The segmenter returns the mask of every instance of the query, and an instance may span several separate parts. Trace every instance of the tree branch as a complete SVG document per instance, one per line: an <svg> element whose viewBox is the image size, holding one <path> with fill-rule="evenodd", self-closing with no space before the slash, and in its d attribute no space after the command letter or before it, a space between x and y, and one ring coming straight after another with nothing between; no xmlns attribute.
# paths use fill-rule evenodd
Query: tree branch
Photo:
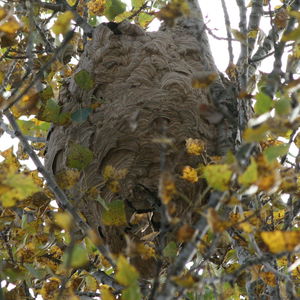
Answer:
<svg viewBox="0 0 300 300"><path fill-rule="evenodd" d="M225 0L221 0L222 4L223 11L224 15L225 22L227 35L228 45L229 61L229 65L232 64L233 64L234 57L233 55L232 40L231 27L230 20L228 12L226 5Z"/></svg>
<svg viewBox="0 0 300 300"><path fill-rule="evenodd" d="M74 221L82 232L83 232L88 236L91 234L92 230L88 224L82 219L61 188L59 187L54 178L44 167L39 158L21 132L17 123L14 117L9 110L6 110L4 114L7 118L14 131L15 136L19 139L23 146L25 151L30 157L34 163L37 168L38 172L42 174L48 185L51 191L53 192L60 207L68 212L72 215ZM114 268L115 264L107 248L103 245L95 245L97 248Z"/></svg>

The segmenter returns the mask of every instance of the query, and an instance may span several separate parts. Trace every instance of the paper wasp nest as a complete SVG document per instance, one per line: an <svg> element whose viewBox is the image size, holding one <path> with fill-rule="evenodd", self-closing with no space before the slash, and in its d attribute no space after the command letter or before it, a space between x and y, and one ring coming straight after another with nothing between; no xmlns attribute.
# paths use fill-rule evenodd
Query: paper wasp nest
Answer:
<svg viewBox="0 0 300 300"><path fill-rule="evenodd" d="M207 88L192 88L192 79L195 74L204 71L207 58L195 38L187 34L181 29L176 27L170 30L147 33L138 26L123 22L114 33L107 25L100 25L95 29L92 40L87 44L75 74L84 69L93 77L94 85L91 90L84 90L77 85L73 76L61 90L59 100L62 112L74 113L81 108L94 108L85 122L72 122L64 126L53 126L49 136L46 158L46 168L55 174L67 168L68 152L72 144L79 144L91 150L93 154L93 160L81 172L80 178L74 187L67 192L73 203L85 217L90 226L97 229L113 253L124 252L129 239L138 243L142 237L154 231L159 231L160 215L159 182L163 176L175 183L176 191L168 205L169 213L180 218L185 222L191 218L194 203L199 203L199 194L203 188L203 183L191 183L181 177L183 167L187 165L195 167L202 162L205 154L198 156L187 154L185 144L188 138L199 139L205 144L206 152L210 154L214 151L216 140L215 126L211 124L201 116L200 106L210 102ZM95 190L106 203L118 200L124 200L127 223L119 226L102 224L102 215L105 209L96 199ZM105 172L111 168L119 177L114 187ZM149 217L136 224L131 224L136 213L147 213Z"/></svg>

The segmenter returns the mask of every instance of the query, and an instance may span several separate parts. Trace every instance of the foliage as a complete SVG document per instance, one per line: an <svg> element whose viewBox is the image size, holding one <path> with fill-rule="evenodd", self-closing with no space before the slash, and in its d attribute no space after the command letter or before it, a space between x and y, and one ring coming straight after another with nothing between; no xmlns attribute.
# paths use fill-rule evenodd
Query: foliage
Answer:
<svg viewBox="0 0 300 300"><path fill-rule="evenodd" d="M129 19L146 29L155 16L172 27L177 17L188 16L191 12L186 1L155 1L133 0L131 10L120 0L97 0L27 1L17 0L13 1L0 1L0 82L1 130L28 142L20 145L17 152L10 148L0 153L3 159L0 164L0 277L2 281L0 299L67 299L72 300L83 299L124 300L145 299L151 294L153 299L263 299L267 293L270 299L295 299L300 297L300 254L299 205L300 187L299 79L297 72L300 54L300 29L299 1L281 1L282 5L265 15L271 16L272 30L270 45L275 43L275 51L265 48L263 41L258 42L257 51L253 56L251 43L260 37L259 21L250 17L249 32L243 32L242 19L240 29L228 30L228 39L232 42L231 33L241 46L242 56L246 46L249 57L238 66L231 61L227 70L228 76L238 93L236 104L242 111L243 103L253 102L254 112L247 128L239 128L243 138L235 147L235 153L229 152L223 157L208 156L207 162L201 165L188 165L183 168L181 179L189 182L191 188L202 180L208 186L198 198L209 200L205 205L195 207L196 224L182 224L177 230L175 239L167 242L162 249L155 249L153 242L158 233L148 235L143 243L129 244L138 255L157 261L159 255L171 264L167 276L157 276L153 282L145 282L126 256L113 257L104 246L104 242L91 228L71 204L55 203L62 188L67 194L93 159L93 152L86 147L71 142L68 147L67 168L56 175L57 187L44 175L40 166L35 170L28 170L25 159L43 157L47 133L52 123L66 128L70 122L86 122L91 112L101 105L101 101L76 111L62 111L57 99L59 89L70 76L74 75L77 86L89 92L95 84L87 69L76 73L74 63L82 53L92 27L98 24L101 16L106 16L111 21ZM99 201L104 209L102 217L105 225L119 227L127 225L123 199L107 203L92 189L89 195ZM175 181L170 174L163 174L159 188L160 206L171 210L173 198L177 195ZM127 169L117 170L108 165L103 174L111 193L119 193L122 178L126 177ZM194 88L204 89L212 85L218 74L214 72L203 72L190 81ZM275 61L273 70L268 74L260 72L260 78L251 72L248 62L255 66L269 55ZM185 151L192 157L206 154L202 140L187 137ZM274 0L265 1L253 0L247 8L238 0L239 8L255 15L260 3L267 12ZM288 41L291 50L288 54L286 71L282 73L278 68L284 61L283 53ZM207 108L208 120L214 119L214 113L223 117L223 112L210 112ZM179 224L175 217L162 231ZM249 83L254 77L255 90L249 90ZM132 224L137 224L146 216L141 214L140 219L132 220ZM9 124L1 116L16 120ZM249 70L248 82L242 81ZM188 203L187 195L180 196Z"/></svg>

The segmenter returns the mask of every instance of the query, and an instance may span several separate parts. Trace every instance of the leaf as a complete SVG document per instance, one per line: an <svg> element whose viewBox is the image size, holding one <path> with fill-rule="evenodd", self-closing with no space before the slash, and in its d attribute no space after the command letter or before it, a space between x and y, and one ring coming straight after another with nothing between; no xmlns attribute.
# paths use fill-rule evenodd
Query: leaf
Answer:
<svg viewBox="0 0 300 300"><path fill-rule="evenodd" d="M89 115L92 111L92 109L90 108L84 108L80 109L71 114L71 119L74 121L78 122L82 122L86 121Z"/></svg>
<svg viewBox="0 0 300 300"><path fill-rule="evenodd" d="M108 209L103 211L102 216L102 221L104 225L109 226L123 226L127 225L127 220L125 210L125 204L123 200L115 200L110 203L106 205Z"/></svg>
<svg viewBox="0 0 300 300"><path fill-rule="evenodd" d="M78 181L80 177L80 171L75 169L69 169L65 168L59 171L55 174L55 178L59 186L63 189L69 189L75 185Z"/></svg>
<svg viewBox="0 0 300 300"><path fill-rule="evenodd" d="M164 204L168 204L176 193L176 189L174 179L171 174L167 172L163 172L160 177L159 188L159 196Z"/></svg>
<svg viewBox="0 0 300 300"><path fill-rule="evenodd" d="M111 21L113 21L115 17L124 12L126 8L126 4L119 0L107 0L106 2L106 6L104 12L104 16L106 17Z"/></svg>
<svg viewBox="0 0 300 300"><path fill-rule="evenodd" d="M169 242L163 250L163 256L173 258L177 256L177 253L178 251L176 243L174 241L170 241L172 242Z"/></svg>
<svg viewBox="0 0 300 300"><path fill-rule="evenodd" d="M224 164L219 164L221 165L209 165L204 167L203 170L203 175L206 180L211 187L219 190L224 191L228 190L230 181L232 175L232 171L231 171L229 166Z"/></svg>
<svg viewBox="0 0 300 300"><path fill-rule="evenodd" d="M238 177L238 182L243 185L248 186L252 184L257 180L258 176L257 164L256 163L253 157L251 157L251 162L243 174Z"/></svg>
<svg viewBox="0 0 300 300"><path fill-rule="evenodd" d="M77 169L81 171L91 163L93 159L93 154L91 150L81 145L73 143L72 142L69 146L67 158L67 165L69 168L73 168Z"/></svg>
<svg viewBox="0 0 300 300"><path fill-rule="evenodd" d="M216 210L212 208L209 208L207 212L207 222L213 232L217 233L221 233L224 232L229 225L229 223L225 221L222 220L219 216Z"/></svg>
<svg viewBox="0 0 300 300"><path fill-rule="evenodd" d="M289 114L291 111L291 104L289 100L287 99L281 99L275 102L275 110L278 115L280 115L280 116Z"/></svg>
<svg viewBox="0 0 300 300"><path fill-rule="evenodd" d="M136 283L139 277L139 274L135 267L131 265L123 255L120 255L117 261L117 270L115 278L120 284L126 287L128 287Z"/></svg>
<svg viewBox="0 0 300 300"><path fill-rule="evenodd" d="M264 243L268 246L269 250L273 253L278 253L286 251L293 251L296 246L300 244L300 231L284 231L274 230L276 231L265 232L261 232L261 237Z"/></svg>
<svg viewBox="0 0 300 300"><path fill-rule="evenodd" d="M190 182L194 183L198 181L199 180L197 172L198 171L190 166L185 166L183 169L182 174L182 178Z"/></svg>
<svg viewBox="0 0 300 300"><path fill-rule="evenodd" d="M172 280L178 285L184 288L185 288L189 289L193 287L197 281L189 272L188 274L187 274L180 276L176 276L172 277Z"/></svg>
<svg viewBox="0 0 300 300"><path fill-rule="evenodd" d="M57 34L55 35L61 34L65 34L69 31L70 27L70 23L71 21L74 17L73 13L70 11L66 11L58 16L54 24L51 29L52 29L53 33Z"/></svg>
<svg viewBox="0 0 300 300"><path fill-rule="evenodd" d="M121 300L138 300L142 299L142 297L139 286L136 282L135 284L130 285L130 286L122 291L122 295Z"/></svg>
<svg viewBox="0 0 300 300"><path fill-rule="evenodd" d="M144 0L131 0L131 4L133 8L137 9L141 7L144 3Z"/></svg>
<svg viewBox="0 0 300 300"><path fill-rule="evenodd" d="M43 103L43 104L38 113L36 117L39 120L47 122L52 122L59 125L63 125L68 123L70 118L70 114L68 113L61 113L60 111L60 107L54 100L50 99Z"/></svg>
<svg viewBox="0 0 300 300"><path fill-rule="evenodd" d="M273 106L273 101L269 96L262 92L260 92L254 97L256 98L256 102L254 106L254 110L256 113L256 114L260 115L267 112L271 110Z"/></svg>
<svg viewBox="0 0 300 300"><path fill-rule="evenodd" d="M101 298L103 300L116 300L116 299L112 292L112 288L110 286L106 285L104 285L104 284L100 286Z"/></svg>
<svg viewBox="0 0 300 300"><path fill-rule="evenodd" d="M3 24L3 21L1 21L0 30L0 32L6 33L11 35L15 35L17 32L21 27L21 26L18 22L14 16L9 16L6 21Z"/></svg>
<svg viewBox="0 0 300 300"><path fill-rule="evenodd" d="M192 87L195 88L205 88L209 86L211 84L217 79L218 75L216 72L204 71L194 74L194 75L192 79Z"/></svg>
<svg viewBox="0 0 300 300"><path fill-rule="evenodd" d="M187 153L194 155L200 155L205 149L205 143L198 139L194 139L190 138L186 140L186 149Z"/></svg>
<svg viewBox="0 0 300 300"><path fill-rule="evenodd" d="M257 142L261 141L265 139L267 134L269 130L269 127L265 124L260 125L260 126L252 128L246 128L244 132L243 137L246 142Z"/></svg>
<svg viewBox="0 0 300 300"><path fill-rule="evenodd" d="M31 176L20 173L9 172L6 176L2 181L0 185L0 201L4 207L10 207L14 206L17 201L20 201L39 191L40 189L34 182Z"/></svg>
<svg viewBox="0 0 300 300"><path fill-rule="evenodd" d="M62 228L67 231L69 231L72 225L73 219L71 215L67 212L64 212L60 213L61 212L57 213L54 216L55 223Z"/></svg>
<svg viewBox="0 0 300 300"><path fill-rule="evenodd" d="M94 15L98 16L102 16L105 9L106 3L106 1L104 0L92 0L87 3L87 6L90 12Z"/></svg>
<svg viewBox="0 0 300 300"><path fill-rule="evenodd" d="M87 91L92 89L94 85L94 82L89 72L83 69L84 70L82 70L75 74L74 79L77 85L84 90L86 90Z"/></svg>
<svg viewBox="0 0 300 300"><path fill-rule="evenodd" d="M155 17L155 16L147 14L148 13L141 12L138 17L138 21L140 26L144 28L145 28L152 22Z"/></svg>
<svg viewBox="0 0 300 300"><path fill-rule="evenodd" d="M300 38L300 25L298 25L298 27L290 32L286 33L283 35L281 40L284 42L289 41L298 41Z"/></svg>
<svg viewBox="0 0 300 300"><path fill-rule="evenodd" d="M189 225L187 224L183 224L179 229L177 233L177 240L180 242L188 242L193 236L195 232L195 229Z"/></svg>
<svg viewBox="0 0 300 300"><path fill-rule="evenodd" d="M271 162L277 159L278 157L286 155L288 153L290 145L288 144L281 144L283 145L279 145L271 146L265 149L263 152L264 155L269 162Z"/></svg>
<svg viewBox="0 0 300 300"><path fill-rule="evenodd" d="M260 271L259 276L264 282L270 286L271 286L275 287L277 284L276 277L274 273L270 272L261 272Z"/></svg>
<svg viewBox="0 0 300 300"><path fill-rule="evenodd" d="M86 249L83 245L79 244L75 244L73 248L69 251L65 252L65 253L63 256L63 262L65 266L70 266L76 268L82 267L82 266L86 265L89 261L88 254Z"/></svg>
<svg viewBox="0 0 300 300"><path fill-rule="evenodd" d="M231 30L231 31L235 39L242 43L245 43L246 42L247 36L239 31L240 30L232 29Z"/></svg>

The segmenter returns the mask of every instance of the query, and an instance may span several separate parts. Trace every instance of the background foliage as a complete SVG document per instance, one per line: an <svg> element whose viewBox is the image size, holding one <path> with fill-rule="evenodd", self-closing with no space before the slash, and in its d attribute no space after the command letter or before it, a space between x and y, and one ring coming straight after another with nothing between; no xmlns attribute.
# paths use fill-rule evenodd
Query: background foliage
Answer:
<svg viewBox="0 0 300 300"><path fill-rule="evenodd" d="M299 1L283 1L279 7L272 6L272 0L252 0L247 7L242 0L229 3L237 6L241 13L240 28L226 31L230 58L226 76L237 86L239 103L252 101L254 111L248 127L241 133L242 139L237 142L235 153L230 152L224 157L211 157L209 165L185 166L181 176L192 183L204 178L210 187L204 192L210 194L209 203L199 211L199 220L193 227L187 224L178 229L176 241L170 242L159 254L146 244L135 245L135 250L142 256L152 258L161 255L168 259L171 266L165 274L148 282L141 279L138 272L124 256L112 257L70 202L62 190L72 187L92 158L90 150L74 143L67 158L70 171L57 175L56 181L44 170L42 163L47 133L52 123L64 126L70 122L84 122L95 107L85 107L71 114L61 113L57 100L59 90L65 79L73 74L77 62L92 31L92 27L99 24L101 15L116 23L128 19L146 29L155 17L172 26L176 18L188 13L188 4L179 0L173 0L167 4L163 1L132 0L132 9L126 11L126 5L119 0L99 0L21 1L1 1L0 14L0 79L1 133L5 132L21 140L17 152L10 148L0 153L3 159L0 165L0 274L1 282L0 299L104 299L242 299L296 299L300 297L299 216L300 204L299 149L300 145L299 90L300 25ZM110 225L123 224L125 216L122 201L108 204L99 199L106 210L103 221ZM119 179L126 175L126 170L115 170L111 167L104 171L112 189L117 189ZM87 72L81 71L75 75L75 82L83 89L89 90L93 85L93 80ZM188 139L185 150L191 155L201 155L203 148L200 141ZM160 198L166 206L171 200L175 187L167 181ZM259 65L266 57L272 57L274 64L271 73L257 72ZM231 42L240 43L242 64L233 62ZM264 34L259 27L260 17L270 19L271 29L270 34ZM193 83L195 88L206 88L214 79L207 76ZM30 155L37 168L31 171L25 164ZM228 29L230 25L224 1L222 2ZM243 16L250 15L248 26ZM60 208L55 204L54 199L59 200ZM207 31L213 35L212 30L207 26Z"/></svg>

